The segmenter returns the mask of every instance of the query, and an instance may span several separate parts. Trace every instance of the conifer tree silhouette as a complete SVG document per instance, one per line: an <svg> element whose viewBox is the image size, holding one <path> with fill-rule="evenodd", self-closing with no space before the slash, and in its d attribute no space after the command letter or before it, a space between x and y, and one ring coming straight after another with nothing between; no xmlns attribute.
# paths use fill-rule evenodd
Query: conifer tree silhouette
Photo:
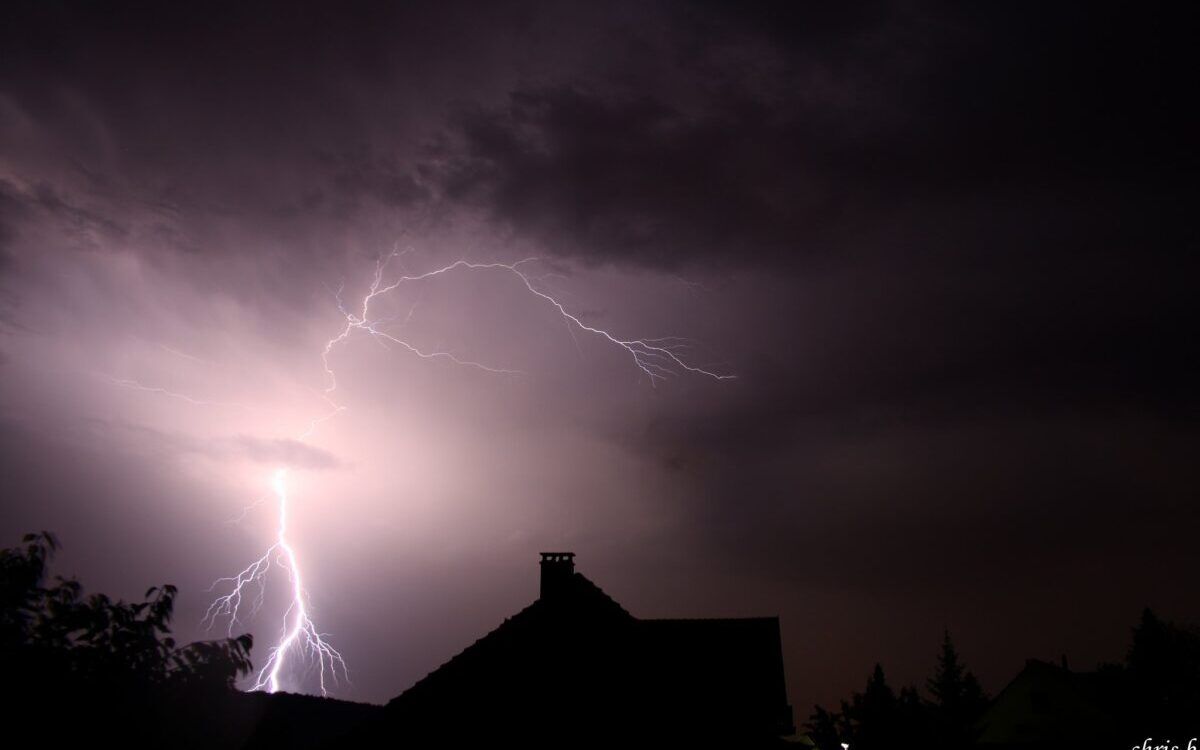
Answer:
<svg viewBox="0 0 1200 750"><path fill-rule="evenodd" d="M934 733L938 746L948 748L970 745L977 737L976 724L987 706L987 699L977 679L961 662L948 630L943 633L943 639L934 674L927 682L926 686L931 698L929 704Z"/></svg>

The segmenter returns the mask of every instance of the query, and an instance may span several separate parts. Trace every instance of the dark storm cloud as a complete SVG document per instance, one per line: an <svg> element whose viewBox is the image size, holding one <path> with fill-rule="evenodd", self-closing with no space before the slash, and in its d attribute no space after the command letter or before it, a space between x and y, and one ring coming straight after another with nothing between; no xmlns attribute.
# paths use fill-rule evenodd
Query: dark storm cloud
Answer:
<svg viewBox="0 0 1200 750"><path fill-rule="evenodd" d="M128 227L124 226L114 219L96 210L74 203L69 196L64 196L53 184L41 183L31 187L23 198L30 208L46 215L47 219L73 238L87 244L94 235L102 235L110 239L120 240L128 234Z"/></svg>
<svg viewBox="0 0 1200 750"><path fill-rule="evenodd" d="M687 479L693 491L679 501L712 552L809 588L896 592L937 603L984 585L1021 601L1050 572L1074 583L1078 596L1136 600L1149 595L1145 577L1195 565L1192 547L1173 543L1152 563L1138 546L1199 522L1187 499L1196 477L1187 456L1197 448L1193 320L1196 316L1196 119L1183 100L1197 86L1192 24L1158 6L984 8L897 3L830 18L797 3L747 13L718 6L688 13L676 38L691 75L633 43L621 49L646 76L621 75L624 56L614 55L610 76L518 89L504 105L461 111L438 162L448 195L483 208L497 224L573 258L655 269L794 276L791 303L738 298L745 346L733 358L741 379L713 402L660 416L642 433L622 438Z"/></svg>
<svg viewBox="0 0 1200 750"><path fill-rule="evenodd" d="M14 225L18 218L25 211L22 201L18 198L12 185L6 181L0 180L0 265L8 261L7 251L8 247L15 231Z"/></svg>
<svg viewBox="0 0 1200 750"><path fill-rule="evenodd" d="M118 221L134 211L157 211L167 251L284 253L311 258L323 252L312 239L317 225L358 220L375 208L400 209L420 205L428 192L404 157L431 119L440 117L446 78L459 79L475 65L464 51L488 55L488 33L517 22L520 5L485 8L429 3L395 5L298 3L283 13L270 3L215 3L199 5L61 3L53 5L17 2L0 9L0 41L7 62L0 70L0 137L14 164L36 160L61 162L41 176L36 201L70 221ZM212 224L240 222L259 234L258 242L213 241ZM76 192L87 190L103 197L112 215L80 214Z"/></svg>
<svg viewBox="0 0 1200 750"><path fill-rule="evenodd" d="M1200 522L1200 512L1187 500L1198 475L1189 457L1200 445L1194 427L1131 410L1086 408L1063 411L1015 409L984 414L925 408L911 401L886 410L878 407L786 420L750 411L734 424L717 418L684 437L653 430L639 449L661 456L696 488L684 501L698 520L697 529L723 554L763 571L816 587L837 586L868 592L904 586L920 597L986 581L1007 586L1049 567L1086 562L1136 581L1139 564L1123 568L1137 552L1126 541L1170 538L1172 528L1189 528ZM1159 549L1162 562L1177 566L1196 557L1188 544ZM953 549L953 566L942 555Z"/></svg>
<svg viewBox="0 0 1200 750"><path fill-rule="evenodd" d="M1172 104L1196 83L1186 32L1152 11L1122 5L1091 12L1038 6L1027 14L1010 7L890 3L852 13L826 12L796 3L766 4L743 14L721 6L682 13L676 36L654 48L635 32L616 48L608 68L591 80L517 89L504 106L466 109L449 135L453 146L439 158L443 188L453 197L479 202L500 223L539 238L563 254L667 268L701 259L732 268L755 262L797 262L862 244L932 244L935 251L983 242L994 250L995 219L1043 221L1037 199L1077 204L1061 208L1078 221L1081 201L1093 204L1139 191L1193 190L1187 177L1196 166L1192 134L1197 122ZM1038 190L1028 215L978 217L966 226L945 212L964 197L1021 201L1020 191ZM1182 205L1137 214L1161 232L1163 222L1179 225ZM1052 234L1033 240L1057 255L1087 254ZM931 237L931 220L951 223ZM1082 218L1095 219L1095 205L1083 207Z"/></svg>
<svg viewBox="0 0 1200 750"><path fill-rule="evenodd" d="M1194 311L1196 121L1179 99L1198 82L1186 25L1155 9L1121 3L1081 9L883 2L847 11L824 11L793 3L765 4L746 11L715 4L681 8L671 37L633 30L596 75L518 89L503 106L462 108L431 164L448 197L482 207L498 224L566 256L660 269L780 270L800 274L843 268L844 309L836 313L835 367L821 380L776 386L797 363L778 359L765 369L742 362L742 372L757 380L770 421L791 421L794 401L819 402L825 410L998 409L1031 402L1049 410L1132 400L1164 412L1191 408L1189 365L1196 361L1186 322ZM760 436L778 434L744 412L726 415ZM725 431L729 444L758 445L757 438Z"/></svg>
<svg viewBox="0 0 1200 750"><path fill-rule="evenodd" d="M356 153L336 153L324 155L332 167L334 187L334 194L341 199L369 196L378 200L385 206L396 208L405 208L430 197L428 189L421 185L411 170L404 163L369 154L361 150Z"/></svg>
<svg viewBox="0 0 1200 750"><path fill-rule="evenodd" d="M55 317L64 307L90 325L62 345L84 360L112 350L112 369L142 367L216 399L251 358L286 359L283 372L321 375L306 330L326 335L344 254L366 262L414 225L457 252L531 250L580 289L570 308L587 321L627 325L646 309L663 332L705 337L706 356L740 376L712 387L685 378L663 385L643 402L626 394L608 401L582 386L554 384L521 417L523 426L568 423L566 434L545 446L534 430L496 432L559 458L573 479L616 447L663 473L664 547L703 561L695 565L781 583L771 607L811 608L848 627L854 604L807 598L815 589L874 597L902 588L916 603L892 614L931 632L971 617L956 597L974 588L995 593L989 607L1015 613L1028 606L1024 584L1051 570L1065 589L1100 591L1133 613L1150 596L1144 580L1178 580L1178 570L1195 565L1187 543L1161 547L1161 555L1137 557L1134 542L1158 540L1199 523L1189 493L1195 485L1196 131L1187 100L1197 88L1196 26L1163 5L874 2L832 6L807 3L9 3L0 8L0 274L4 322L69 333L78 320ZM204 434L103 423L171 457L323 468L344 467L332 451L251 434L257 423ZM398 361L377 366L440 418L388 420L387 408L362 391L360 414L379 411L381 445L399 462L413 447L381 439L411 428L433 452L441 425L439 395L422 379L449 380L448 373ZM693 305L677 319L663 309L674 303L589 294L586 270L695 281ZM160 362L128 345L129 334L232 364L228 382L198 361ZM795 691L821 690L809 679L806 627L784 619ZM521 475L536 506L521 532L534 537L561 512L539 492L547 467ZM604 488L615 496L643 498L639 467ZM402 687L394 674L368 682L369 697L380 701ZM5 339L5 377L26 363L21 341ZM579 523L614 529L604 506L581 508ZM463 244L449 230L483 218L483 239ZM115 265L74 263L72 252L113 251ZM651 585L633 575L612 583L640 595ZM1064 616L1078 602L1049 601L1046 616ZM1001 641L1002 620L972 634ZM423 648L422 632L394 648ZM604 368L586 382L617 381ZM55 395L47 412L73 403Z"/></svg>

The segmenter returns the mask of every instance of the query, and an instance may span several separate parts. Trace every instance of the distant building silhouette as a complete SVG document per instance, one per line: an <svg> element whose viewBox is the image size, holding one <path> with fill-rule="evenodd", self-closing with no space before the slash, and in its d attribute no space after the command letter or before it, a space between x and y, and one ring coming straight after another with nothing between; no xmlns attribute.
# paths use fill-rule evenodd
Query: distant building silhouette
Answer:
<svg viewBox="0 0 1200 750"><path fill-rule="evenodd" d="M1027 660L1025 667L993 700L979 723L981 732L978 742L982 746L998 748L1103 746L1113 743L1119 732L1116 715L1106 699L1102 676L1092 672L1074 672L1067 668L1065 663L1057 665L1035 659Z"/></svg>
<svg viewBox="0 0 1200 750"><path fill-rule="evenodd" d="M391 701L372 730L375 739L454 740L460 743L508 741L574 747L620 741L676 746L680 743L724 741L739 747L773 744L779 736L795 731L786 697L778 618L647 620L635 618L574 568L573 552L541 553L540 598Z"/></svg>

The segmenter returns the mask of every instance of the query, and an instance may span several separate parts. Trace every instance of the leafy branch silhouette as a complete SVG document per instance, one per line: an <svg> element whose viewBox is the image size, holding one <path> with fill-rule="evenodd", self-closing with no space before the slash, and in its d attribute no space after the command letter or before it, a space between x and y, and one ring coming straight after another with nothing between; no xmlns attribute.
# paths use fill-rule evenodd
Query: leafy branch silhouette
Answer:
<svg viewBox="0 0 1200 750"><path fill-rule="evenodd" d="M252 635L245 634L232 638L177 645L169 627L178 589L173 585L154 586L146 591L144 602L127 602L100 594L85 595L80 581L58 575L48 582L50 561L60 545L54 535L46 531L25 535L18 547L0 550L0 660L9 674L19 674L40 686L64 690L86 686L179 690L232 690L237 679L251 671Z"/></svg>

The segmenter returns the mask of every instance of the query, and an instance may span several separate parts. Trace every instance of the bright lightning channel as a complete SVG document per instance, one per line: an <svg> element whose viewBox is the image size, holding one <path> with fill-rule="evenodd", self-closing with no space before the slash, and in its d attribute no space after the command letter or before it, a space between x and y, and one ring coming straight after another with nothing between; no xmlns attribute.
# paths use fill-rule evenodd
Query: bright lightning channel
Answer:
<svg viewBox="0 0 1200 750"><path fill-rule="evenodd" d="M394 251L378 261L372 283L357 312L347 311L338 294L338 305L347 320L341 332L326 344L323 357L328 383L326 394L335 391L338 383L329 363L329 357L334 347L347 340L355 330L363 331L380 340L398 345L413 354L426 359L444 358L456 364L499 374L513 374L517 371L491 367L477 362L463 360L447 352L423 350L380 329L380 322L370 319L371 302L407 284L426 280L458 270L492 270L511 274L531 294L547 302L568 324L604 339L627 352L653 385L671 376L677 375L680 370L718 380L734 379L737 375L723 374L689 364L680 353L688 347L685 341L676 337L649 339L622 339L603 329L587 325L574 315L556 298L535 286L534 280L521 267L536 262L538 258L528 258L512 263L481 263L459 260L437 269L414 275L404 274L385 285L384 279L388 263L402 253Z"/></svg>
<svg viewBox="0 0 1200 750"><path fill-rule="evenodd" d="M459 260L436 269L417 274L403 273L387 281L389 263L403 254L395 251L377 261L369 289L352 311L344 305L340 288L334 295L345 322L340 331L325 343L321 355L327 382L323 397L330 409L312 420L298 439L307 440L321 424L346 410L332 398L339 384L330 359L335 349L360 331L389 348L396 347L423 359L435 359L495 374L514 374L518 372L465 359L446 351L423 349L383 328L390 321L372 318L371 304L399 288L455 272L494 272L508 275L533 296L541 300L562 318L574 338L573 327L624 350L653 386L683 372L723 381L737 377L688 363L684 353L691 344L679 337L627 339L586 323L570 312L556 297L539 288L524 268L538 261L532 257L512 263L481 263ZM263 605L266 577L274 562L287 570L291 584L289 604L284 614L281 635L250 690L279 691L290 656L305 656L317 666L320 692L327 696L327 676L337 685L339 678L349 680L345 661L312 621L297 552L287 538L288 498L286 469L280 468L273 475L272 486L277 502L278 530L275 542L261 556L234 576L218 579L212 588L224 585L231 590L212 602L204 618L210 629L220 619L227 618L227 631L232 634L246 604L252 617Z"/></svg>

